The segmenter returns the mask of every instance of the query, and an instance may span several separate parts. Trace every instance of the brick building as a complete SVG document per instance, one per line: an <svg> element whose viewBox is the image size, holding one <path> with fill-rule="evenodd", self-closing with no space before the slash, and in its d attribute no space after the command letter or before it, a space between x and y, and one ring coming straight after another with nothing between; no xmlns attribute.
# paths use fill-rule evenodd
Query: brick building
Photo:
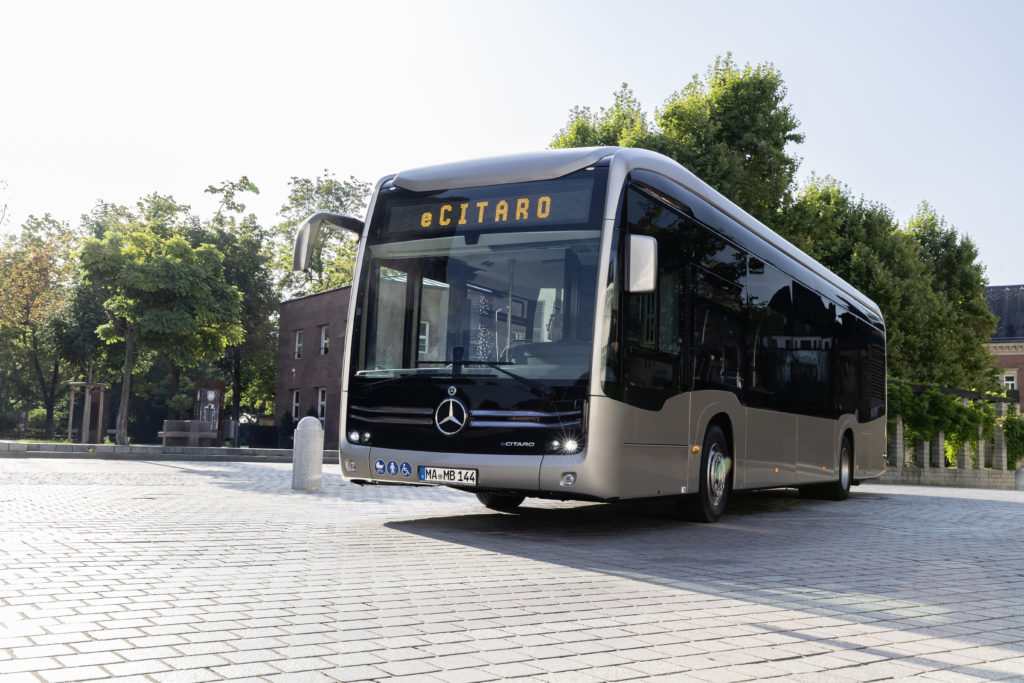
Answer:
<svg viewBox="0 0 1024 683"><path fill-rule="evenodd" d="M325 431L324 449L338 449L342 363L350 287L343 287L283 302L280 307L280 337L277 357L276 418L278 422L286 411L297 421L310 414L318 416Z"/></svg>
<svg viewBox="0 0 1024 683"><path fill-rule="evenodd" d="M1000 380L1008 390L1020 391L1020 380L1024 377L1024 285L986 287L984 293L989 309L998 319L997 329L986 346L996 359L994 364L1001 369Z"/></svg>

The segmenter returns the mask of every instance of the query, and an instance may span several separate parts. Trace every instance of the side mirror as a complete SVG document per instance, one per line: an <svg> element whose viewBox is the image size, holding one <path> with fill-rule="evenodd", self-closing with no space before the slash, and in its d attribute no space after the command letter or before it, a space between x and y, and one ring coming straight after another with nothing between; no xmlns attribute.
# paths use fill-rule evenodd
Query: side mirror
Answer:
<svg viewBox="0 0 1024 683"><path fill-rule="evenodd" d="M626 291L630 293L650 293L656 291L657 279L657 240L652 237L640 235L629 235L629 257L628 280Z"/></svg>
<svg viewBox="0 0 1024 683"><path fill-rule="evenodd" d="M293 259L293 270L305 272L308 268L316 239L322 226L326 226L335 231L344 231L353 233L357 240L362 232L364 223L359 219L327 212L320 212L311 216L301 223L296 231Z"/></svg>

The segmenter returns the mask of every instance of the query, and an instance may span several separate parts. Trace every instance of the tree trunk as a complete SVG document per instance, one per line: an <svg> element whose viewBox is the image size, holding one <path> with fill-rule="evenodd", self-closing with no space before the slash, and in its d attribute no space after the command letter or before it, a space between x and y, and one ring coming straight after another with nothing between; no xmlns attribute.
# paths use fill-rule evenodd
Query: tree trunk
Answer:
<svg viewBox="0 0 1024 683"><path fill-rule="evenodd" d="M30 357L39 387L40 394L46 413L46 420L44 428L44 437L47 441L53 438L54 430L53 414L56 400L56 388L59 371L59 358L55 359L53 377L49 387L42 368L40 357L41 355L35 328L31 328L29 336L31 351Z"/></svg>
<svg viewBox="0 0 1024 683"><path fill-rule="evenodd" d="M131 393L131 379L133 364L134 331L129 326L125 333L125 359L123 371L121 395L116 423L116 435L115 440L118 445L128 445L128 438L127 431L130 399Z"/></svg>
<svg viewBox="0 0 1024 683"><path fill-rule="evenodd" d="M180 370L175 362L171 360L171 379L170 394L171 400L175 399L179 393L180 383ZM177 411L169 402L167 406L166 415L166 419L171 420L180 419L180 411Z"/></svg>
<svg viewBox="0 0 1024 683"><path fill-rule="evenodd" d="M232 445L237 448L239 445L240 406L242 389L241 366L241 350L237 347L233 350L232 357L232 417L235 423L234 436Z"/></svg>

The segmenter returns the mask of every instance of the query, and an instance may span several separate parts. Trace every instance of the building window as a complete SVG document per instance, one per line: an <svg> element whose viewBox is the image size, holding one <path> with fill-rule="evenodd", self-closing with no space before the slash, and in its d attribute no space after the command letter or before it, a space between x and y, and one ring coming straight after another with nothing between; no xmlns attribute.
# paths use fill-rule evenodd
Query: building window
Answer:
<svg viewBox="0 0 1024 683"><path fill-rule="evenodd" d="M328 354L329 348L329 325L320 326L320 347L319 345L320 355L324 355Z"/></svg>
<svg viewBox="0 0 1024 683"><path fill-rule="evenodd" d="M298 329L295 333L294 356L295 359L302 359L303 342L303 331Z"/></svg>
<svg viewBox="0 0 1024 683"><path fill-rule="evenodd" d="M1004 377L1004 388L1011 391L1016 389L1016 374L1005 374Z"/></svg>
<svg viewBox="0 0 1024 683"><path fill-rule="evenodd" d="M291 415L293 419L297 421L300 415L300 390L296 389L292 391L292 398Z"/></svg>
<svg viewBox="0 0 1024 683"><path fill-rule="evenodd" d="M320 421L322 426L325 425L327 401L327 387L320 387L318 390L317 416Z"/></svg>
<svg viewBox="0 0 1024 683"><path fill-rule="evenodd" d="M430 321L420 321L418 343L418 353L424 355L429 353L429 345Z"/></svg>

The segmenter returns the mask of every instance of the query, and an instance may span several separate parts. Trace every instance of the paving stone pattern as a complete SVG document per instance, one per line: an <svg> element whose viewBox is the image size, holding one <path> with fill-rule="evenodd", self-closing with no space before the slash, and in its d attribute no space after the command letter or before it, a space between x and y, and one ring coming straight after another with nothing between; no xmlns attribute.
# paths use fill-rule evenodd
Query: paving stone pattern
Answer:
<svg viewBox="0 0 1024 683"><path fill-rule="evenodd" d="M944 681L1024 678L1024 492L862 485L843 503L800 499L792 490L738 496L719 525L673 522L663 506L535 502L514 516L480 508L473 496L445 489L348 485L329 467L321 493L292 492L290 466L277 464L0 459L0 680L50 682L116 678L127 681L202 681L228 679L330 681L397 679L459 681L506 679L572 681L652 679L709 681L926 679Z"/></svg>

